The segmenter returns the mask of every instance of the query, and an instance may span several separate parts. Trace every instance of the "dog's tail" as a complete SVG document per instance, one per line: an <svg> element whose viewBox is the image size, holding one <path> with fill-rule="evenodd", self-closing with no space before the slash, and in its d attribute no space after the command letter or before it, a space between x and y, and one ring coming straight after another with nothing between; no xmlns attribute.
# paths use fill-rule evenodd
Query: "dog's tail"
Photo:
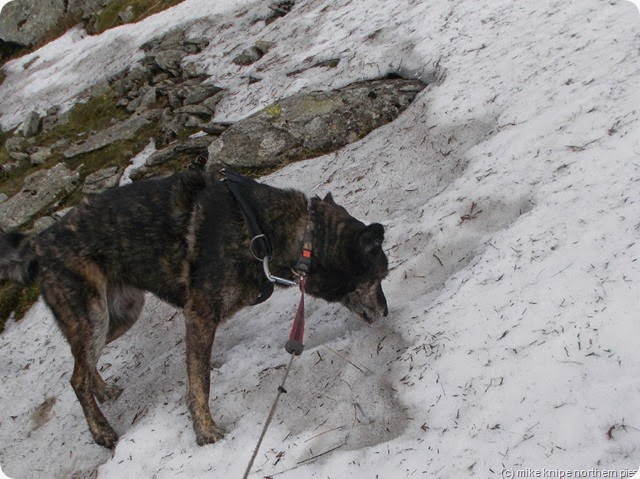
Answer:
<svg viewBox="0 0 640 479"><path fill-rule="evenodd" d="M12 232L4 234L0 234L0 280L9 280L25 284L27 284L34 281L37 275L38 265L34 252L32 250L28 240L31 236L18 232Z"/></svg>

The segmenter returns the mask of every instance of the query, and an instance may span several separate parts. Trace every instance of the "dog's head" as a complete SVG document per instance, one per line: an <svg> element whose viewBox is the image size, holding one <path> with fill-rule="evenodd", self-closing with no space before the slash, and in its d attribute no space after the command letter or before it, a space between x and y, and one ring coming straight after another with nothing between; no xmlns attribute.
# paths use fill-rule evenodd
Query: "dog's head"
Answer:
<svg viewBox="0 0 640 479"><path fill-rule="evenodd" d="M314 255L311 269L307 282L307 291L311 294L331 302L339 302L366 321L371 322L388 314L387 302L381 284L388 273L388 260L382 249L384 234L384 227L376 223L367 226L352 216L341 206L337 205L329 193L324 200L314 198Z"/></svg>

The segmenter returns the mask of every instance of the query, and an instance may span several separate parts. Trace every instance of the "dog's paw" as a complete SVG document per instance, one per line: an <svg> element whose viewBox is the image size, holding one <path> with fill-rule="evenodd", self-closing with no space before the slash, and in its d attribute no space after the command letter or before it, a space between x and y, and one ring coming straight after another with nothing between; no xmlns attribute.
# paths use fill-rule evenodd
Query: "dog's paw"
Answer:
<svg viewBox="0 0 640 479"><path fill-rule="evenodd" d="M196 431L196 438L198 446L203 446L208 444L212 444L220 440L224 437L225 431L221 428L214 424L212 424L209 428L204 431Z"/></svg>
<svg viewBox="0 0 640 479"><path fill-rule="evenodd" d="M106 427L102 427L98 430L92 431L92 435L96 443L101 446L111 449L115 447L117 443L119 438L117 434L111 427L107 425Z"/></svg>

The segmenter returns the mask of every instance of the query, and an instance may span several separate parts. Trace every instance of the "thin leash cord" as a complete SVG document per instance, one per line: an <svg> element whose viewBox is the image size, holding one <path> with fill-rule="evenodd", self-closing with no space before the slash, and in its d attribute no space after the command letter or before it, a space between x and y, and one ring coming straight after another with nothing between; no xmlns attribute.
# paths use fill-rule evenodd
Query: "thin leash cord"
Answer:
<svg viewBox="0 0 640 479"><path fill-rule="evenodd" d="M281 394L286 391L284 388L285 383L291 369L295 355L296 354L292 354L288 365L285 371L285 374L281 383L267 419L264 425L260 436L249 463L242 479L247 479L259 451L260 447L276 411L277 405Z"/></svg>

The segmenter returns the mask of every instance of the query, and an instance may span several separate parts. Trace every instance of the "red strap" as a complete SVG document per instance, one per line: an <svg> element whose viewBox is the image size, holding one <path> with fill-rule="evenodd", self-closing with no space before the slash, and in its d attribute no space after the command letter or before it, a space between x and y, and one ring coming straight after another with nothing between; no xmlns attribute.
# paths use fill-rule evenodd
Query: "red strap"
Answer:
<svg viewBox="0 0 640 479"><path fill-rule="evenodd" d="M305 281L304 276L301 276L299 284L301 294L301 298L297 310L291 332L288 340L284 348L291 354L298 356L303 352L304 347L303 343L304 327L304 291Z"/></svg>

